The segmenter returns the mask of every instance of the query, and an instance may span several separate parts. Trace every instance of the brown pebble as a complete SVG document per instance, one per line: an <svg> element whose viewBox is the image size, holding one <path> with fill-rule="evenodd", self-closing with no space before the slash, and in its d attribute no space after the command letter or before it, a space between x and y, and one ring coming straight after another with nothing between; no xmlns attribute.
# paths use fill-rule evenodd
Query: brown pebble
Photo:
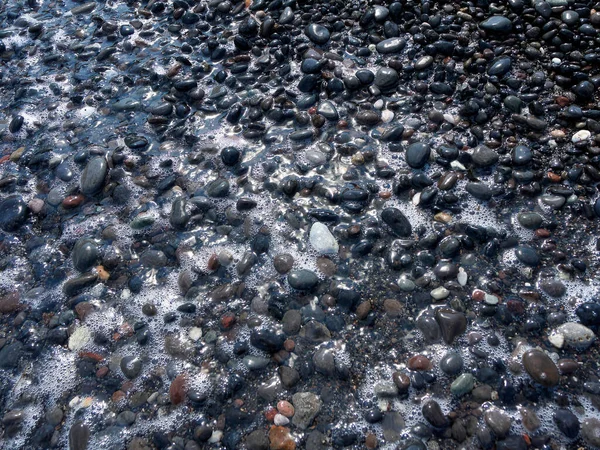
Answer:
<svg viewBox="0 0 600 450"><path fill-rule="evenodd" d="M290 435L288 428L280 426L271 426L269 433L270 449L273 450L295 450L296 446L295 442Z"/></svg>
<svg viewBox="0 0 600 450"><path fill-rule="evenodd" d="M473 300L478 301L483 301L485 297L485 292L479 289L474 289L471 296Z"/></svg>
<svg viewBox="0 0 600 450"><path fill-rule="evenodd" d="M112 397L111 397L113 402L118 402L124 398L125 398L126 394L123 391L119 390L113 393Z"/></svg>
<svg viewBox="0 0 600 450"><path fill-rule="evenodd" d="M372 433L368 433L365 440L365 445L368 449L373 450L371 449L376 449L378 445L378 441L376 435Z"/></svg>
<svg viewBox="0 0 600 450"><path fill-rule="evenodd" d="M387 199L391 198L392 194L391 192L387 191L382 191L379 193L379 197L383 199Z"/></svg>
<svg viewBox="0 0 600 450"><path fill-rule="evenodd" d="M422 355L416 355L408 359L407 365L409 369L417 371L423 371L432 369L432 364L430 360L426 356Z"/></svg>
<svg viewBox="0 0 600 450"><path fill-rule="evenodd" d="M208 261L207 266L208 270L213 271L217 270L220 266L220 263L217 254L213 253L210 257Z"/></svg>
<svg viewBox="0 0 600 450"><path fill-rule="evenodd" d="M317 266L320 271L324 274L328 276L334 276L337 271L337 265L332 261L328 258L324 257L319 257L317 260Z"/></svg>
<svg viewBox="0 0 600 450"><path fill-rule="evenodd" d="M540 238L546 238L550 237L551 234L549 230L541 228L535 230L535 235Z"/></svg>
<svg viewBox="0 0 600 450"><path fill-rule="evenodd" d="M170 400L173 405L177 405L182 403L185 399L186 394L187 390L187 374L180 374L174 379L170 386L169 390L169 394Z"/></svg>
<svg viewBox="0 0 600 450"><path fill-rule="evenodd" d="M356 310L357 317L360 321L366 319L370 311L371 307L370 301L366 300L368 301L364 301L359 304Z"/></svg>
<svg viewBox="0 0 600 450"><path fill-rule="evenodd" d="M392 379L394 383L397 387L399 391L399 394L407 393L410 386L410 381L409 377L405 374L400 372L394 372L392 375Z"/></svg>
<svg viewBox="0 0 600 450"><path fill-rule="evenodd" d="M102 367L100 367L96 372L96 376L97 378L101 378L105 377L108 373L109 371L108 367L104 366Z"/></svg>
<svg viewBox="0 0 600 450"><path fill-rule="evenodd" d="M398 300L392 299L385 299L383 304L385 312L392 317L399 317L402 311L402 305Z"/></svg>
<svg viewBox="0 0 600 450"><path fill-rule="evenodd" d="M221 327L226 330L231 328L235 323L236 322L236 318L234 314L232 313L225 313L221 318Z"/></svg>
<svg viewBox="0 0 600 450"><path fill-rule="evenodd" d="M288 352L292 352L295 348L295 342L291 339L286 339L284 342L284 349Z"/></svg>
<svg viewBox="0 0 600 450"><path fill-rule="evenodd" d="M84 196L80 194L76 195L67 196L63 201L62 204L63 208L68 209L70 209L78 207L84 200Z"/></svg>
<svg viewBox="0 0 600 450"><path fill-rule="evenodd" d="M579 364L575 360L569 359L559 359L557 363L557 366L560 372L560 373L564 375L573 373L579 368Z"/></svg>

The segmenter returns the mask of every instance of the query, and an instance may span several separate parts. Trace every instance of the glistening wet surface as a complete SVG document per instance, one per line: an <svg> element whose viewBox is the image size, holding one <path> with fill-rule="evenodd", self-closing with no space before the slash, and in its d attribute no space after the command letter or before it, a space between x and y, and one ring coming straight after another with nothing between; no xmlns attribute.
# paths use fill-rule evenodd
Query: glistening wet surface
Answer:
<svg viewBox="0 0 600 450"><path fill-rule="evenodd" d="M73 1L19 0L0 3L0 449L182 449L313 450L326 449L492 449L503 450L600 448L600 375L596 335L600 321L600 106L600 3L563 0L491 2L226 0Z"/></svg>

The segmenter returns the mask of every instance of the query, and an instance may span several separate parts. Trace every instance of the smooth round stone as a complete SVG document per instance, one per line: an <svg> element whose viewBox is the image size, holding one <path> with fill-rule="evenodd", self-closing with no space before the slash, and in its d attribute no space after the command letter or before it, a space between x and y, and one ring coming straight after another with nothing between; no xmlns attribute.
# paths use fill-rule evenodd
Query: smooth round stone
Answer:
<svg viewBox="0 0 600 450"><path fill-rule="evenodd" d="M10 232L15 231L23 225L27 218L28 211L27 206L20 196L17 195L13 195L8 197L0 203L0 227L5 231Z"/></svg>
<svg viewBox="0 0 600 450"><path fill-rule="evenodd" d="M126 146L134 150L140 150L144 149L148 146L149 142L144 136L140 136L135 134L130 134L125 137L124 142Z"/></svg>
<svg viewBox="0 0 600 450"><path fill-rule="evenodd" d="M514 164L520 166L529 164L533 158L533 154L530 148L526 146L522 145L517 145L513 151L512 159Z"/></svg>
<svg viewBox="0 0 600 450"><path fill-rule="evenodd" d="M429 159L431 150L429 145L425 143L413 143L407 148L405 156L406 161L408 165L412 168L419 169L424 167L427 163Z"/></svg>
<svg viewBox="0 0 600 450"><path fill-rule="evenodd" d="M317 286L319 280L317 275L313 272L309 270L305 269L300 269L296 270L293 270L288 274L287 279L290 286L295 289L300 290L310 290Z"/></svg>
<svg viewBox="0 0 600 450"><path fill-rule="evenodd" d="M497 163L499 159L499 155L495 151L484 145L481 145L474 150L472 154L472 160L475 165L479 167L489 167Z"/></svg>
<svg viewBox="0 0 600 450"><path fill-rule="evenodd" d="M291 7L287 6L288 7L285 7L280 16L278 20L281 25L292 23L294 20L294 13Z"/></svg>
<svg viewBox="0 0 600 450"><path fill-rule="evenodd" d="M175 228L179 228L181 229L185 227L191 216L187 209L187 202L185 198L179 197L174 200L172 204L170 218L170 222Z"/></svg>
<svg viewBox="0 0 600 450"><path fill-rule="evenodd" d="M484 413L484 419L486 423L492 430L497 436L501 438L506 436L510 430L511 424L511 420L510 416L503 411L498 408L493 407Z"/></svg>
<svg viewBox="0 0 600 450"><path fill-rule="evenodd" d="M589 81L582 81L572 88L573 92L579 97L583 99L589 99L593 97L594 92L595 88L593 84Z"/></svg>
<svg viewBox="0 0 600 450"><path fill-rule="evenodd" d="M322 68L323 64L320 61L313 58L307 58L302 61L301 66L300 68L303 73L308 74L316 74L320 72Z"/></svg>
<svg viewBox="0 0 600 450"><path fill-rule="evenodd" d="M254 371L261 370L267 367L270 362L270 358L266 358L258 356L248 355L243 358L243 363L249 370Z"/></svg>
<svg viewBox="0 0 600 450"><path fill-rule="evenodd" d="M129 36L135 33L135 29L130 25L129 25L125 24L127 25L122 25L119 30L121 35L124 36Z"/></svg>
<svg viewBox="0 0 600 450"><path fill-rule="evenodd" d="M533 212L523 212L517 214L517 219L521 226L528 229L534 230L540 228L543 222L543 218L540 214Z"/></svg>
<svg viewBox="0 0 600 450"><path fill-rule="evenodd" d="M595 340L595 335L593 331L587 327L581 324L572 322L568 322L556 328L551 334L551 341L556 347L561 348L565 345L577 350L585 350L590 347Z"/></svg>
<svg viewBox="0 0 600 450"><path fill-rule="evenodd" d="M294 262L293 256L289 254L279 254L274 257L273 262L275 269L281 274L286 274L292 269Z"/></svg>
<svg viewBox="0 0 600 450"><path fill-rule="evenodd" d="M579 14L575 11L568 10L563 12L561 15L561 20L566 24L569 26L573 26L577 24L578 23L580 18Z"/></svg>
<svg viewBox="0 0 600 450"><path fill-rule="evenodd" d="M600 447L600 419L595 418L591 417L586 417L583 421L581 425L581 435L585 442L592 446Z"/></svg>
<svg viewBox="0 0 600 450"><path fill-rule="evenodd" d="M436 321L437 321L441 331L443 340L449 345L453 343L455 339L466 331L467 322L464 314L449 308L437 308L435 314Z"/></svg>
<svg viewBox="0 0 600 450"><path fill-rule="evenodd" d="M557 367L550 357L540 350L533 349L524 353L522 357L522 362L526 371L534 381L545 387L553 387L559 384L560 379L560 375Z"/></svg>
<svg viewBox="0 0 600 450"><path fill-rule="evenodd" d="M438 428L444 428L448 426L449 422L447 418L444 414L438 402L434 400L429 400L422 408L422 412L423 416L433 427Z"/></svg>
<svg viewBox="0 0 600 450"><path fill-rule="evenodd" d="M393 234L399 237L407 237L411 236L412 232L412 227L409 220L407 218L399 209L395 208L387 208L382 211L381 217L382 221L388 225L391 229Z"/></svg>
<svg viewBox="0 0 600 450"><path fill-rule="evenodd" d="M317 44L322 45L326 44L330 38L330 34L329 30L325 27L321 25L315 24L309 24L305 30L305 35L312 41Z"/></svg>
<svg viewBox="0 0 600 450"><path fill-rule="evenodd" d="M535 249L531 247L527 246L520 246L516 248L515 253L516 256L519 261L528 266L534 267L539 264L539 257Z"/></svg>
<svg viewBox="0 0 600 450"><path fill-rule="evenodd" d="M512 29L512 22L507 18L503 16L493 16L480 23L480 27L487 31L499 33L509 33Z"/></svg>
<svg viewBox="0 0 600 450"><path fill-rule="evenodd" d="M438 288L433 289L430 293L431 297L436 301L438 301L442 300L446 298L450 295L450 291L443 286L439 286Z"/></svg>
<svg viewBox="0 0 600 450"><path fill-rule="evenodd" d="M459 397L471 392L473 390L475 381L475 377L469 373L462 374L454 380L450 387L452 394Z"/></svg>
<svg viewBox="0 0 600 450"><path fill-rule="evenodd" d="M592 302L587 302L582 304L576 309L576 313L579 318L580 322L584 325L589 326L600 325L600 303Z"/></svg>
<svg viewBox="0 0 600 450"><path fill-rule="evenodd" d="M380 53L385 54L397 53L403 50L406 45L406 40L402 38L397 37L393 37L379 42L376 46L376 50Z"/></svg>
<svg viewBox="0 0 600 450"><path fill-rule="evenodd" d="M221 159L223 163L227 166L233 166L237 164L240 160L241 156L241 152L237 148L233 147L224 147L221 152Z"/></svg>
<svg viewBox="0 0 600 450"><path fill-rule="evenodd" d="M488 75L493 76L503 76L509 72L512 64L512 59L509 57L500 57L494 61L488 70Z"/></svg>
<svg viewBox="0 0 600 450"><path fill-rule="evenodd" d="M122 358L120 363L120 367L123 373L127 378L132 379L136 378L140 374L142 367L142 362L140 358L136 356L127 356Z"/></svg>
<svg viewBox="0 0 600 450"><path fill-rule="evenodd" d="M375 77L374 84L380 89L384 92L390 91L395 89L399 81L399 77L398 72L394 69L387 67L381 67L377 72Z"/></svg>
<svg viewBox="0 0 600 450"><path fill-rule="evenodd" d="M434 267L433 271L436 277L442 280L446 280L451 279L456 277L459 271L455 263L445 261L441 261Z"/></svg>
<svg viewBox="0 0 600 450"><path fill-rule="evenodd" d="M315 222L312 226L309 235L309 240L313 248L322 254L337 254L339 250L339 246L337 241L326 225L320 222Z"/></svg>
<svg viewBox="0 0 600 450"><path fill-rule="evenodd" d="M79 239L73 248L72 257L74 267L81 272L84 272L94 266L98 258L99 254L97 246L91 239Z"/></svg>
<svg viewBox="0 0 600 450"><path fill-rule="evenodd" d="M576 415L567 409L562 408L555 411L553 418L554 422L558 428L564 435L570 439L576 438L579 433L580 429L580 424L579 420Z"/></svg>
<svg viewBox="0 0 600 450"><path fill-rule="evenodd" d="M451 376L459 373L462 371L464 364L462 356L460 354L453 352L449 352L444 355L440 361L440 369L446 374Z"/></svg>
<svg viewBox="0 0 600 450"><path fill-rule="evenodd" d="M556 298L562 297L566 292L566 288L563 283L559 280L553 279L547 279L540 281L539 285L541 290L551 297Z"/></svg>
<svg viewBox="0 0 600 450"><path fill-rule="evenodd" d="M517 97L513 95L506 96L503 102L507 109L508 109L512 112L516 113L520 113L521 110L523 106L523 103L520 98Z"/></svg>
<svg viewBox="0 0 600 450"><path fill-rule="evenodd" d="M79 182L79 188L81 189L81 193L85 195L91 195L100 191L104 185L104 180L108 171L108 165L105 158L101 156L98 156L90 160L81 174L81 178Z"/></svg>
<svg viewBox="0 0 600 450"><path fill-rule="evenodd" d="M415 290L416 288L416 284L411 280L407 278L400 278L397 283L399 288L403 291L406 292L411 292Z"/></svg>

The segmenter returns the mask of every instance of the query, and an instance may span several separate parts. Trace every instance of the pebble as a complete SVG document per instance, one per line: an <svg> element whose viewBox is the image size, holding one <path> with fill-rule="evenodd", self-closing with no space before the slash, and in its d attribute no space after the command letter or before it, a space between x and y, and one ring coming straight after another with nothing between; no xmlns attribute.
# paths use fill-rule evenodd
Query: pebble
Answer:
<svg viewBox="0 0 600 450"><path fill-rule="evenodd" d="M462 374L453 381L450 387L452 394L458 397L460 397L471 392L474 387L475 378L470 373Z"/></svg>
<svg viewBox="0 0 600 450"><path fill-rule="evenodd" d="M570 322L561 325L552 331L549 336L550 341L556 348L562 348L565 346L573 348L577 350L585 350L592 345L595 340L595 335L593 331L587 327L578 323Z"/></svg>
<svg viewBox="0 0 600 450"><path fill-rule="evenodd" d="M523 366L532 379L544 387L552 387L557 386L560 380L560 375L558 369L553 361L543 352L541 350L533 349L525 352L522 357Z"/></svg>
<svg viewBox="0 0 600 450"><path fill-rule="evenodd" d="M339 246L337 241L324 223L316 222L311 226L309 239L312 246L321 254L337 254L339 250Z"/></svg>
<svg viewBox="0 0 600 450"><path fill-rule="evenodd" d="M303 430L307 429L311 424L320 411L322 406L322 402L318 395L308 392L298 392L292 396L292 401L295 411L292 421L293 425Z"/></svg>
<svg viewBox="0 0 600 450"><path fill-rule="evenodd" d="M313 272L309 270L305 269L296 269L289 272L287 278L289 285L293 288L299 290L310 290L316 287L319 281L317 275Z"/></svg>

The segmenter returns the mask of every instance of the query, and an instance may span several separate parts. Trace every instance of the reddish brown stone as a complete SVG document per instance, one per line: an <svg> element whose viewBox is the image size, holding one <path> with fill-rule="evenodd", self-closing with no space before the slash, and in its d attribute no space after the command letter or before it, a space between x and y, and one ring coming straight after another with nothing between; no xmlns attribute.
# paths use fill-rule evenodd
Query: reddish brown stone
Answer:
<svg viewBox="0 0 600 450"><path fill-rule="evenodd" d="M124 391L118 390L119 391L115 391L112 396L112 401L116 403L125 398L126 395Z"/></svg>
<svg viewBox="0 0 600 450"><path fill-rule="evenodd" d="M358 306L356 312L357 318L360 320L364 320L368 315L371 309L371 305L369 301L368 300L361 302Z"/></svg>
<svg viewBox="0 0 600 450"><path fill-rule="evenodd" d="M213 271L217 270L220 266L220 262L219 262L217 254L213 253L209 258L207 265L208 270Z"/></svg>
<svg viewBox="0 0 600 450"><path fill-rule="evenodd" d="M221 327L226 330L231 328L235 323L236 322L236 318L234 314L232 313L225 313L221 318Z"/></svg>
<svg viewBox="0 0 600 450"><path fill-rule="evenodd" d="M474 289L472 293L472 299L479 302L484 300L485 296L485 292L479 289Z"/></svg>
<svg viewBox="0 0 600 450"><path fill-rule="evenodd" d="M376 435L372 433L368 433L365 440L365 445L367 449L372 450L376 449L378 445L378 441Z"/></svg>
<svg viewBox="0 0 600 450"><path fill-rule="evenodd" d="M401 315L402 309L402 305L398 300L392 299L385 299L384 302L383 306L385 311L389 316L393 317L397 317Z"/></svg>
<svg viewBox="0 0 600 450"><path fill-rule="evenodd" d="M272 422L273 422L275 416L278 412L276 409L270 406L269 406L265 412L265 417L267 421Z"/></svg>
<svg viewBox="0 0 600 450"><path fill-rule="evenodd" d="M296 446L295 442L290 435L288 428L280 426L272 426L269 431L270 449L273 450L295 450Z"/></svg>
<svg viewBox="0 0 600 450"><path fill-rule="evenodd" d="M557 362L557 366L561 374L565 375L573 373L579 368L579 364L575 360L569 359L559 359Z"/></svg>
<svg viewBox="0 0 600 450"><path fill-rule="evenodd" d="M290 418L294 415L295 411L293 405L289 402L285 400L280 400L277 405L277 409L280 413L286 417Z"/></svg>
<svg viewBox="0 0 600 450"><path fill-rule="evenodd" d="M571 103L570 99L564 96L558 96L557 98L556 96L555 102L562 107L569 105Z"/></svg>
<svg viewBox="0 0 600 450"><path fill-rule="evenodd" d="M284 342L284 348L287 352L291 352L294 351L295 347L295 342L291 339L286 339Z"/></svg>
<svg viewBox="0 0 600 450"><path fill-rule="evenodd" d="M101 378L105 377L108 373L109 371L108 367L104 366L98 369L96 373L96 377Z"/></svg>
<svg viewBox="0 0 600 450"><path fill-rule="evenodd" d="M535 235L540 238L546 238L550 237L551 234L549 230L541 228L535 230Z"/></svg>
<svg viewBox="0 0 600 450"><path fill-rule="evenodd" d="M407 365L409 369L419 371L423 371L432 369L432 364L430 360L426 356L422 355L416 355L408 359Z"/></svg>
<svg viewBox="0 0 600 450"><path fill-rule="evenodd" d="M170 386L169 390L169 394L170 400L173 405L177 405L182 403L185 399L185 396L187 392L187 374L180 374L173 380Z"/></svg>
<svg viewBox="0 0 600 450"><path fill-rule="evenodd" d="M78 207L84 200L84 196L80 194L76 195L67 196L63 201L62 204L63 208L68 209L70 209Z"/></svg>
<svg viewBox="0 0 600 450"><path fill-rule="evenodd" d="M88 302L80 302L82 303L78 303L75 307L75 311L78 317L81 321L84 321L85 319L94 308L93 305Z"/></svg>

